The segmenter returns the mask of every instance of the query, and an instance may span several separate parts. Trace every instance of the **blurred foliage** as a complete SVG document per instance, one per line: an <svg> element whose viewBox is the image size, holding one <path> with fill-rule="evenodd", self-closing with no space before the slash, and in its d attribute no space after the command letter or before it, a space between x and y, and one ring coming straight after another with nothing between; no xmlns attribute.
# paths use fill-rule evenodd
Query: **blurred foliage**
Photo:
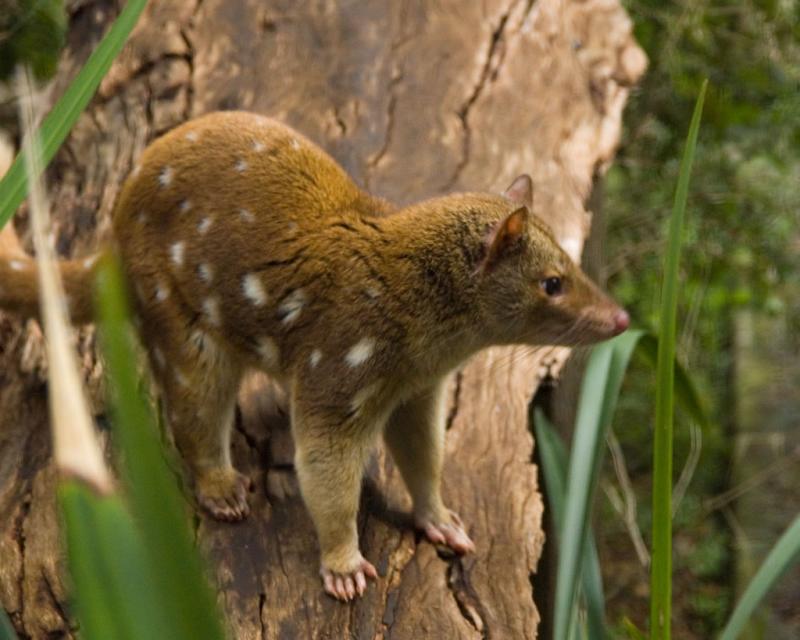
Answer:
<svg viewBox="0 0 800 640"><path fill-rule="evenodd" d="M609 274L616 293L646 325L655 325L661 238L665 235L684 133L702 78L709 76L710 84L690 197L695 214L687 216L686 257L682 264L684 334L681 341L686 356L710 353L719 346L714 338L721 315L738 305L750 305L768 311L782 311L787 304L784 283L799 275L797 230L800 226L800 28L800 3L783 0L693 1L626 0L625 4L634 20L636 36L650 58L650 69L632 96L625 114L626 129L618 159L608 176L609 252L615 258Z"/></svg>
<svg viewBox="0 0 800 640"><path fill-rule="evenodd" d="M787 318L800 342L800 259L800 3L790 0L677 0L621 0L634 21L636 38L649 57L650 66L640 85L633 90L625 112L622 145L605 182L607 276L610 290L643 326L657 330L664 242L685 137L693 104L704 76L710 79L689 196L682 261L678 353L701 390L716 426L703 432L701 459L677 516L674 526L699 542L690 560L676 557L676 609L676 617L697 618L697 637L710 637L732 602L730 538L719 512L709 514L701 505L705 498L726 488L734 410L733 312L744 307ZM633 363L633 374L626 377L615 423L638 496L638 520L646 540L649 536L652 515L646 502L650 484L651 427L652 377L642 363ZM675 433L675 479L692 448L686 416L679 413ZM703 600L710 593L724 604L722 611ZM612 621L617 622L631 610L610 611ZM609 532L608 545L620 539ZM604 534L597 532L602 549ZM694 568L700 574L689 581Z"/></svg>
<svg viewBox="0 0 800 640"><path fill-rule="evenodd" d="M60 52L65 43L67 23L63 0L0 0L0 81L7 81L18 63L28 65L38 80L46 80L55 73Z"/></svg>

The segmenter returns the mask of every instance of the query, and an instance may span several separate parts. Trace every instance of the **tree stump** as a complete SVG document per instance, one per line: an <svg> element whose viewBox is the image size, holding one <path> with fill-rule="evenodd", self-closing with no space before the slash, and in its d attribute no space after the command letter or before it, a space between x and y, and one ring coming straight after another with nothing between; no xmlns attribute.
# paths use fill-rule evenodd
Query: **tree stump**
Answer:
<svg viewBox="0 0 800 640"><path fill-rule="evenodd" d="M162 0L150 4L127 46L48 171L58 253L66 257L89 253L102 239L121 182L148 141L190 117L218 109L250 109L287 122L327 149L364 188L400 204L456 190L501 190L520 172L532 173L535 185L535 213L551 223L571 254L578 257L591 219L585 207L594 175L609 163L619 138L621 112L630 88L647 63L632 37L630 21L616 0L558 1L350 1ZM442 558L410 528L409 502L390 459L380 452L370 466L360 517L362 550L381 575L359 602L346 606L323 596L318 575L318 551L310 520L297 492L287 420L278 397L255 376L243 388L234 443L235 463L255 479L250 517L241 524L222 524L200 515L195 520L198 543L208 554L232 638L535 638L539 618L530 581L542 548L542 503L531 458L533 443L528 427L528 401L544 374L558 369L568 353L563 349L506 348L483 351L452 377L444 497L464 518L478 551L462 559ZM38 326L2 315L0 331L0 600L23 638L75 637L77 630L69 614L47 422L46 375ZM117 2L74 0L70 6L70 39L52 93L59 96L118 11ZM100 376L92 329L77 332L88 384L97 393ZM15 222L22 238L27 239L24 206Z"/></svg>

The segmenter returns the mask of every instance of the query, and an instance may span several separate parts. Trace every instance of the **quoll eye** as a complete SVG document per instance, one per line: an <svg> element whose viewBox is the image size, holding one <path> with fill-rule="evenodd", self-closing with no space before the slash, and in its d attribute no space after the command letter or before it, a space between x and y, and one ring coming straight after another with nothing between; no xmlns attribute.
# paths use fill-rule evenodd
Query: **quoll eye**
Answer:
<svg viewBox="0 0 800 640"><path fill-rule="evenodd" d="M554 296L559 294L562 290L562 282L560 277L553 276L542 280L540 284L545 292L549 296Z"/></svg>

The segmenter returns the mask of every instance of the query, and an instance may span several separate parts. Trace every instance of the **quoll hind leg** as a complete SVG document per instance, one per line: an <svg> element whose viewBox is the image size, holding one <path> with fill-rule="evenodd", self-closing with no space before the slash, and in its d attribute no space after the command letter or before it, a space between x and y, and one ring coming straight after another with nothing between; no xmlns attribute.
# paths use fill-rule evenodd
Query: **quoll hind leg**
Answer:
<svg viewBox="0 0 800 640"><path fill-rule="evenodd" d="M232 356L209 335L198 329L183 340L170 343L182 345L169 351L166 357L150 355L164 395L165 413L178 448L190 469L198 503L214 517L226 521L238 521L250 514L247 495L251 480L236 470L231 463L230 443L234 417L236 396L243 371Z"/></svg>
<svg viewBox="0 0 800 640"><path fill-rule="evenodd" d="M377 570L360 554L357 530L357 515L364 467L374 440L372 430L360 428L353 424L343 424L334 416L323 418L298 411L295 401L292 412L293 427L296 448L295 463L302 494L315 526L321 550L321 575L325 592L338 600L347 601L363 594L367 585L367 578L377 578Z"/></svg>
<svg viewBox="0 0 800 640"><path fill-rule="evenodd" d="M386 426L385 439L413 500L415 524L432 543L443 546L458 554L464 554L475 550L474 544L469 537L459 516L445 506L441 498L440 490L444 451L445 428L443 383L438 383L395 408Z"/></svg>

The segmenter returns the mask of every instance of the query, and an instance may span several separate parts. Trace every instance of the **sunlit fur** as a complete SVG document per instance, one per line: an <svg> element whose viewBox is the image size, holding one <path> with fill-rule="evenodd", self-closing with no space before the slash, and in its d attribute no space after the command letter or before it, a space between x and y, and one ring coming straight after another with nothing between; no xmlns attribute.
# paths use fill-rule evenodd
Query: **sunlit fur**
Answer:
<svg viewBox="0 0 800 640"><path fill-rule="evenodd" d="M113 248L123 260L141 332L174 437L192 472L199 502L216 517L234 520L247 516L247 479L232 468L229 443L237 389L246 368L260 368L284 384L290 395L297 470L303 496L319 533L325 590L343 600L360 593L374 569L359 553L356 519L363 469L377 439L383 434L413 498L415 521L430 539L464 553L474 548L459 518L443 505L440 489L444 436L443 386L446 375L479 349L498 344L585 344L619 333L618 308L598 291L559 247L546 227L530 214L530 178L521 175L504 196L476 193L449 195L399 209L360 190L329 156L300 134L272 120L246 113L231 112L206 115L177 128L149 146L124 186L113 214ZM0 254L0 306L30 314L36 311L35 267L28 258ZM62 265L74 320L88 321L92 263L76 260ZM547 296L541 281L554 275L563 279L563 293Z"/></svg>

